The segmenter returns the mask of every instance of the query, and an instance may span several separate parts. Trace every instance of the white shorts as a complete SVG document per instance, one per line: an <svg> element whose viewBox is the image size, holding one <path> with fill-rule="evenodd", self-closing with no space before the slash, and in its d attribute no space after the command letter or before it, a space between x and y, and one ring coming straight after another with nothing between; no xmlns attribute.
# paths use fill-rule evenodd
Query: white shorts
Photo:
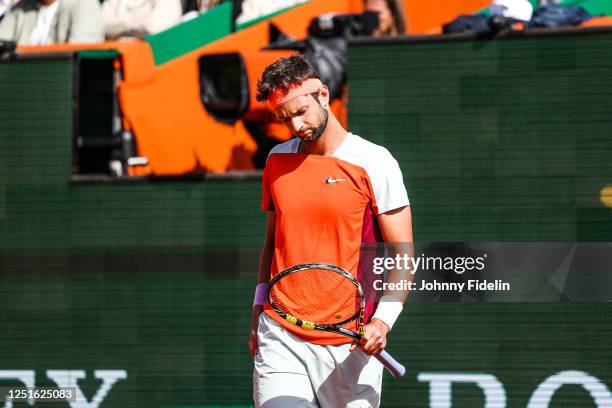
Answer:
<svg viewBox="0 0 612 408"><path fill-rule="evenodd" d="M259 348L254 360L255 366L253 376L255 408L364 408L379 408L383 367L377 359L368 356L359 349L349 353L349 344L338 346L322 346L306 342L291 334L263 312L259 320L258 338Z"/></svg>

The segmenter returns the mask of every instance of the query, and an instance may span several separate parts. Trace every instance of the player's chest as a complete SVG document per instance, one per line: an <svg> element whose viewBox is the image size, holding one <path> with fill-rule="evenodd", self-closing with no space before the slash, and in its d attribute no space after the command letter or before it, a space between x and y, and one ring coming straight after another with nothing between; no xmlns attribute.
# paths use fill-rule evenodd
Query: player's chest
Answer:
<svg viewBox="0 0 612 408"><path fill-rule="evenodd" d="M362 174L352 169L337 165L318 165L306 164L273 180L271 187L272 196L277 213L299 217L318 218L338 217L354 215L362 215L365 208L370 202L370 194Z"/></svg>

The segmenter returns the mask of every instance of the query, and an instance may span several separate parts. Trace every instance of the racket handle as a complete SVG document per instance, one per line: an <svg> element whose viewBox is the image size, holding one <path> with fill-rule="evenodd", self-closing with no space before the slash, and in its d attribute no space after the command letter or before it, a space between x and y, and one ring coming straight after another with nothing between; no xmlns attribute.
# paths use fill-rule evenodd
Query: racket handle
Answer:
<svg viewBox="0 0 612 408"><path fill-rule="evenodd" d="M396 378L401 378L405 373L405 367L391 356L387 351L384 350L375 357L387 368L387 370Z"/></svg>

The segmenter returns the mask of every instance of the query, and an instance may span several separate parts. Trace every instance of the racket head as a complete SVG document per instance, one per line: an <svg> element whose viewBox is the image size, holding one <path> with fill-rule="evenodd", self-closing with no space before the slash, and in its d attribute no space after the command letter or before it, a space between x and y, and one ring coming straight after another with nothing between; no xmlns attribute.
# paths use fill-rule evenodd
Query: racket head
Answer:
<svg viewBox="0 0 612 408"><path fill-rule="evenodd" d="M277 274L270 282L268 298L270 305L277 313L288 321L302 327L330 331L339 327L360 333L363 331L363 310L365 302L361 285L349 272L333 264L321 263L309 263L296 265Z"/></svg>
<svg viewBox="0 0 612 408"><path fill-rule="evenodd" d="M307 328L339 333L357 340L363 336L363 324L365 300L361 284L349 272L335 265L323 263L309 263L296 265L281 272L274 276L269 284L268 300L271 306L277 313L288 321L299 326ZM406 368L384 350L379 354L375 356L391 373L394 377L399 378L403 376ZM342 311L329 305L337 305L337 299L341 299Z"/></svg>

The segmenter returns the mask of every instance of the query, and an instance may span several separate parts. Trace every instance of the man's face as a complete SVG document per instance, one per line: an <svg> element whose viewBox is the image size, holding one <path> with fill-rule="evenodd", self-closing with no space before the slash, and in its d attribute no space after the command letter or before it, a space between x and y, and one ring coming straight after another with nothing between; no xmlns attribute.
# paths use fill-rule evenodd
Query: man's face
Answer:
<svg viewBox="0 0 612 408"><path fill-rule="evenodd" d="M285 124L293 135L298 137L304 142L315 142L320 138L326 129L329 115L326 109L322 107L312 94L299 96L292 99L277 108L275 113L279 121Z"/></svg>

